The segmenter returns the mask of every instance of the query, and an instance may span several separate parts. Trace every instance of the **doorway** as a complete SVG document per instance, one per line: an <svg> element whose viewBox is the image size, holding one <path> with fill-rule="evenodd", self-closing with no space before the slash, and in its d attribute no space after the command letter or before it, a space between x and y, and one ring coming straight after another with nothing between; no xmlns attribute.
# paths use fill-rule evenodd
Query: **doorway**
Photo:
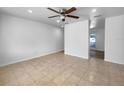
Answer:
<svg viewBox="0 0 124 93"><path fill-rule="evenodd" d="M96 21L96 23L93 28L90 28L89 31L89 54L90 58L94 58L103 59L104 61L104 41L105 37L104 39L105 35L105 18L104 20L102 19L96 19L99 21ZM90 25L92 25L91 22Z"/></svg>

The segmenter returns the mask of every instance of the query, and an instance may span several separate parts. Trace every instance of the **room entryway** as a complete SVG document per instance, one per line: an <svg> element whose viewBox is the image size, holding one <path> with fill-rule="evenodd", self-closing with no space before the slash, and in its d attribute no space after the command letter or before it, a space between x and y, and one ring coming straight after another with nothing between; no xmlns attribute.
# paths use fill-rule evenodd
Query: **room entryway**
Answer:
<svg viewBox="0 0 124 93"><path fill-rule="evenodd" d="M89 37L89 54L90 58L95 58L104 59L104 46L105 32L105 19L101 17L99 18L95 18L91 20L90 21Z"/></svg>

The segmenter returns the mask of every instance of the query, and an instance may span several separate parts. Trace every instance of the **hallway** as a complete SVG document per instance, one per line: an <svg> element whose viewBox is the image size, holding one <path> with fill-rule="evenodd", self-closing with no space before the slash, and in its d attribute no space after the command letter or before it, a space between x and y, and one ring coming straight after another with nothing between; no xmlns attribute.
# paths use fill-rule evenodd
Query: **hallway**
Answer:
<svg viewBox="0 0 124 93"><path fill-rule="evenodd" d="M101 51L90 49L90 57L93 58L97 58L105 60L104 59L104 53L105 52Z"/></svg>

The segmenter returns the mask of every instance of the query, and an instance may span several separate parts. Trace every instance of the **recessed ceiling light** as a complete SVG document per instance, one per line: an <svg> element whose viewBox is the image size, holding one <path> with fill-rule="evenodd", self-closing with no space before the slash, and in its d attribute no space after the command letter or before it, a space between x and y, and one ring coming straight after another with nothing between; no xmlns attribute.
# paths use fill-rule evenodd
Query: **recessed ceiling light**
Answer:
<svg viewBox="0 0 124 93"><path fill-rule="evenodd" d="M92 12L96 12L96 9L92 9Z"/></svg>
<svg viewBox="0 0 124 93"><path fill-rule="evenodd" d="M96 23L92 22L90 24L90 29L94 28L96 25Z"/></svg>
<svg viewBox="0 0 124 93"><path fill-rule="evenodd" d="M26 10L30 13L32 13L32 10L28 9L30 10Z"/></svg>
<svg viewBox="0 0 124 93"><path fill-rule="evenodd" d="M60 23L60 20L56 20L57 23Z"/></svg>
<svg viewBox="0 0 124 93"><path fill-rule="evenodd" d="M90 24L90 29L94 28L95 26L95 24Z"/></svg>

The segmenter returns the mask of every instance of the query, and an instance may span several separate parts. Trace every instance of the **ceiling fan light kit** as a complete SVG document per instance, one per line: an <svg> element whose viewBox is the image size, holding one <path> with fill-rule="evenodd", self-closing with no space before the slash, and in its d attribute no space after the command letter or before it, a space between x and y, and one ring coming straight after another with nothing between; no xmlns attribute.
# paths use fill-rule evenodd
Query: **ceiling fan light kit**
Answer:
<svg viewBox="0 0 124 93"><path fill-rule="evenodd" d="M56 20L57 23L60 23L60 20Z"/></svg>

